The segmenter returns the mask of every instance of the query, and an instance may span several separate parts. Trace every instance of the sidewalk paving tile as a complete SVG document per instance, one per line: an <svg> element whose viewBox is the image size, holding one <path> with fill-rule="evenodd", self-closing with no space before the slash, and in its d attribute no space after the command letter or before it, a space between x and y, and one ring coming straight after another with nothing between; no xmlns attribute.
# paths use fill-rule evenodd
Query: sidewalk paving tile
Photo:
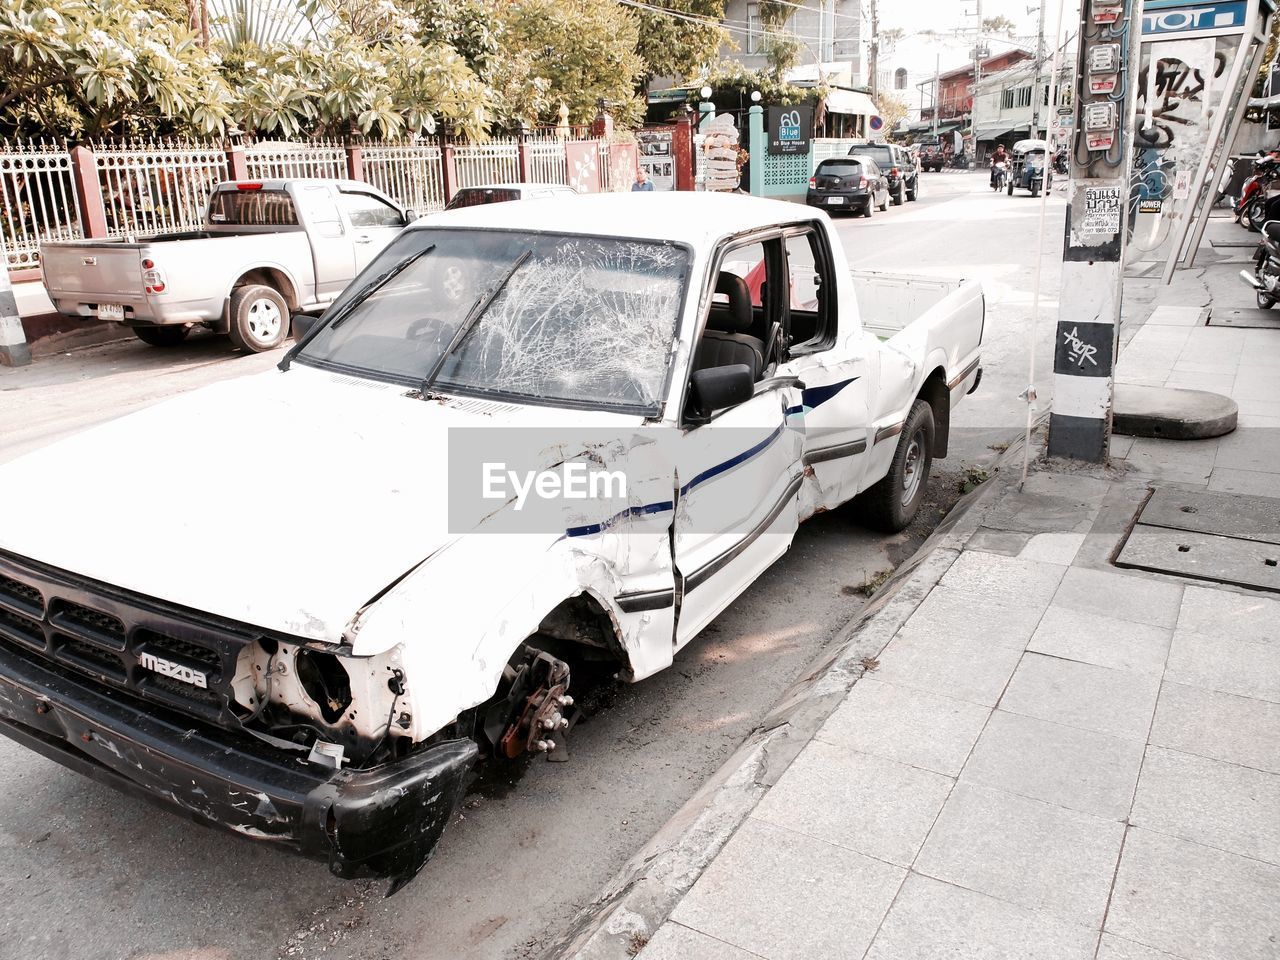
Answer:
<svg viewBox="0 0 1280 960"><path fill-rule="evenodd" d="M1054 603L1046 612L1028 646L1028 650L1070 660L1160 677L1164 670L1173 631L1169 628L1138 623L1071 609Z"/></svg>
<svg viewBox="0 0 1280 960"><path fill-rule="evenodd" d="M754 960L755 955L729 944L675 923L668 922L663 924L638 955L638 960Z"/></svg>
<svg viewBox="0 0 1280 960"><path fill-rule="evenodd" d="M1210 479L1208 487L1212 490L1251 496L1271 496L1280 491L1277 474L1231 468L1215 467Z"/></svg>
<svg viewBox="0 0 1280 960"><path fill-rule="evenodd" d="M1151 746L1147 751L1130 819L1131 824L1280 866L1280 776L1221 761Z"/></svg>
<svg viewBox="0 0 1280 960"><path fill-rule="evenodd" d="M1137 437L1125 460L1137 473L1154 478L1158 481L1192 484L1204 484L1208 479L1214 466L1217 440L1178 441L1175 445L1171 441Z"/></svg>
<svg viewBox="0 0 1280 960"><path fill-rule="evenodd" d="M1218 451L1215 460L1215 469L1224 468L1276 473L1280 471L1280 431L1244 427L1218 439ZM1280 383L1280 377L1273 370L1270 375L1270 395L1275 396ZM1280 493L1280 488L1273 488L1272 494Z"/></svg>
<svg viewBox="0 0 1280 960"><path fill-rule="evenodd" d="M1077 567L1068 569L1053 599L1054 606L1150 625L1172 627L1177 623L1183 591L1182 585L1148 577Z"/></svg>
<svg viewBox="0 0 1280 960"><path fill-rule="evenodd" d="M1242 639L1280 642L1280 600L1253 593L1245 594L1214 588L1189 586L1184 593L1177 628L1208 634L1223 632Z"/></svg>
<svg viewBox="0 0 1280 960"><path fill-rule="evenodd" d="M989 601L1009 606L1047 606L1065 572L1063 566L975 551L965 551L951 566L941 580L941 585L948 589L981 595Z"/></svg>
<svg viewBox="0 0 1280 960"><path fill-rule="evenodd" d="M864 676L815 736L820 740L894 760L949 776L957 776L990 715L989 708L948 697L942 697L889 683L872 676Z"/></svg>
<svg viewBox="0 0 1280 960"><path fill-rule="evenodd" d="M1127 836L1106 925L1106 931L1191 960L1275 960L1280 947L1280 867L1253 860L1140 828L1131 828Z"/></svg>
<svg viewBox="0 0 1280 960"><path fill-rule="evenodd" d="M961 775L960 784L976 784L1051 803L1108 820L1123 821L1128 814L1143 755L1143 743L995 710Z"/></svg>
<svg viewBox="0 0 1280 960"><path fill-rule="evenodd" d="M812 960L816 958L859 958L865 952L907 873L901 868L749 817L694 885L672 915L672 920L771 960Z"/></svg>
<svg viewBox="0 0 1280 960"><path fill-rule="evenodd" d="M991 596L980 591L939 585L934 588L914 612L902 632L939 634L961 639L977 640L1022 650L1034 632L1049 601L1044 597L1023 601Z"/></svg>
<svg viewBox="0 0 1280 960"><path fill-rule="evenodd" d="M914 874L909 876L867 955L867 960L941 960L947 958L970 960L1093 960L1096 932L1056 918L962 888Z"/></svg>
<svg viewBox="0 0 1280 960"><path fill-rule="evenodd" d="M1065 566L1070 565L1085 540L1086 533L1043 533L1033 535L1028 543L1017 555L1019 559L1040 561Z"/></svg>
<svg viewBox="0 0 1280 960"><path fill-rule="evenodd" d="M876 673L879 679L919 690L956 698L992 708L997 702L1022 655L1022 646L1004 646L990 639L957 637L940 631L915 628L911 622L890 643L881 656L881 665ZM1000 627L993 624L993 631Z"/></svg>
<svg viewBox="0 0 1280 960"><path fill-rule="evenodd" d="M1162 688L1150 736L1151 743L1189 753L1280 774L1280 704L1166 681Z"/></svg>
<svg viewBox="0 0 1280 960"><path fill-rule="evenodd" d="M1161 951L1107 934L1102 935L1096 960L1186 960L1168 953Z"/></svg>
<svg viewBox="0 0 1280 960"><path fill-rule="evenodd" d="M814 740L810 742L751 814L759 820L905 867L913 862L954 784L951 778L876 756L861 754Z"/></svg>
<svg viewBox="0 0 1280 960"><path fill-rule="evenodd" d="M1280 637L1271 640L1255 639L1235 630L1231 623L1224 621L1207 633L1196 632L1179 627L1174 633L1165 673L1166 680L1237 695L1280 703Z"/></svg>
<svg viewBox="0 0 1280 960"><path fill-rule="evenodd" d="M961 782L949 798L914 866L916 872L1095 929L1101 926L1125 825L1039 801Z"/></svg>
<svg viewBox="0 0 1280 960"><path fill-rule="evenodd" d="M1161 681L1156 677L1028 652L1019 664L999 704L1001 710L1125 739L1146 742Z"/></svg>

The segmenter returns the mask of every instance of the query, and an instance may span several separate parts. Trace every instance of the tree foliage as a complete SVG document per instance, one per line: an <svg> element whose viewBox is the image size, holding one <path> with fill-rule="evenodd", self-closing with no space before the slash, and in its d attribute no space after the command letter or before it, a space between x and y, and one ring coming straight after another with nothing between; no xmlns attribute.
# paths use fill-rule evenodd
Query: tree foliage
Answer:
<svg viewBox="0 0 1280 960"><path fill-rule="evenodd" d="M881 92L876 99L876 107L884 123L884 129L890 138L901 122L908 115L910 108L904 100L892 94Z"/></svg>
<svg viewBox="0 0 1280 960"><path fill-rule="evenodd" d="M650 73L657 76L683 78L695 76L716 60L719 48L730 41L728 33L715 23L724 17L724 0L648 0L649 4L692 17L713 22L699 24L675 16L639 10L635 13L639 21L639 37L638 52L647 64Z"/></svg>
<svg viewBox="0 0 1280 960"><path fill-rule="evenodd" d="M1017 29L1017 24L1004 14L989 18L984 18L982 22L982 31L988 34L1006 36L1011 38L1015 36Z"/></svg>

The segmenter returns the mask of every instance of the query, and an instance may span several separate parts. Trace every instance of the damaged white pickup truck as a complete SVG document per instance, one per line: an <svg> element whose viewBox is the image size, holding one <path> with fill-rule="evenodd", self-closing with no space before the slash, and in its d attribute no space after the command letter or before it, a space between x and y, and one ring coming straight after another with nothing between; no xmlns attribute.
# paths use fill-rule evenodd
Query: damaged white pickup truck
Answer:
<svg viewBox="0 0 1280 960"><path fill-rule="evenodd" d="M413 225L386 248L272 371L198 390L66 440L0 468L0 500L53 506L9 514L0 530L0 732L79 771L193 817L326 860L337 875L369 872L407 883L425 864L479 763L563 750L572 714L570 664L611 659L627 681L652 676L787 549L800 521L857 497L871 523L894 530L910 522L923 496L932 457L946 455L951 409L977 386L985 304L979 284L852 272L826 214L784 203L732 196L648 193L463 209Z"/></svg>

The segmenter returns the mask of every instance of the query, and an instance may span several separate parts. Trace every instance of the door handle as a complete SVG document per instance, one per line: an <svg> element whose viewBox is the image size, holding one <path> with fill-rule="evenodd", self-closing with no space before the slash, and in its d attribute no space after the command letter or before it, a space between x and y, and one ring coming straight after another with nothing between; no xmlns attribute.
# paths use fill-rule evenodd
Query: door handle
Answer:
<svg viewBox="0 0 1280 960"><path fill-rule="evenodd" d="M358 235L355 239L355 243L366 244L372 242L372 238L367 235Z"/></svg>

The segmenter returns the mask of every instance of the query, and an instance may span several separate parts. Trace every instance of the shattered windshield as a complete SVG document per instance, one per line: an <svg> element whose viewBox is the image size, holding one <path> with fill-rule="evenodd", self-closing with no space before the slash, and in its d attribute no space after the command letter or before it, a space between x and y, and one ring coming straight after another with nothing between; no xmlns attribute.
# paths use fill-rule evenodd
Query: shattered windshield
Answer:
<svg viewBox="0 0 1280 960"><path fill-rule="evenodd" d="M689 255L685 248L660 242L586 236L469 229L423 229L403 233L335 303L323 328L296 354L299 361L366 373L382 379L418 384L439 366L432 388L443 392L490 393L548 403L625 409L652 414L658 410L683 295ZM368 282L415 255L419 256L363 300L352 305ZM451 342L469 315L474 326L446 357Z"/></svg>

